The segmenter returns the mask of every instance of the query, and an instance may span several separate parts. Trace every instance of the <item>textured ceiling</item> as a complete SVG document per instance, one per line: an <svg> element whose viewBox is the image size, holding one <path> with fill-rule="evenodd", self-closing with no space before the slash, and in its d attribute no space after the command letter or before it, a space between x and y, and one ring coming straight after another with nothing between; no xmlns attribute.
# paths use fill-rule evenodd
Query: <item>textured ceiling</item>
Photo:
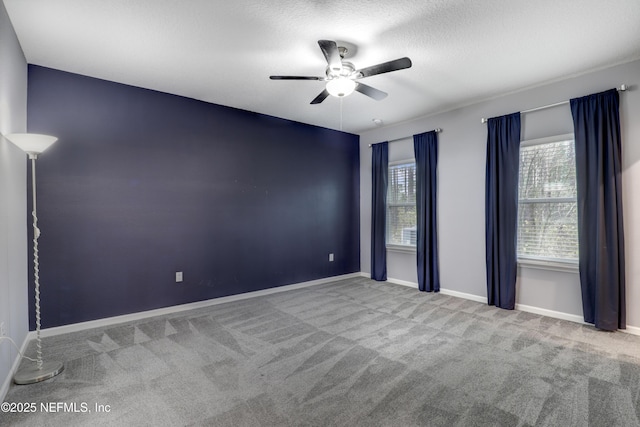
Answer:
<svg viewBox="0 0 640 427"><path fill-rule="evenodd" d="M392 0L383 2L338 0L3 0L29 63L175 94L311 124L358 133L375 127L374 117L390 124L442 111L473 102L580 73L640 58L640 0ZM406 56L413 60L413 68L365 78L363 82L390 94L380 102L357 93L343 99L330 97L317 106L308 103L325 88L322 81L271 81L269 74L323 76L327 64L316 41L329 38L350 49L346 58L360 68Z"/></svg>

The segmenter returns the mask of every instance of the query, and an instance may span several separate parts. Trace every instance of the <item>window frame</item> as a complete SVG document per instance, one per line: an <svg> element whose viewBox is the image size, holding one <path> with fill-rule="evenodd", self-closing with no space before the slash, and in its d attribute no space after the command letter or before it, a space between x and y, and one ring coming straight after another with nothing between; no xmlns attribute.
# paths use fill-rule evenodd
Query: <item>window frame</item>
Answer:
<svg viewBox="0 0 640 427"><path fill-rule="evenodd" d="M517 264L520 266L537 269L549 270L573 273L578 273L579 260L561 259L557 259L535 256L521 256L517 253ZM571 140L575 141L575 135L571 133L520 141L520 148L546 144ZM553 198L552 200L559 203L566 202L577 202L577 194L575 198ZM520 205L520 198L518 195L518 208ZM538 200L534 203L544 203Z"/></svg>
<svg viewBox="0 0 640 427"><path fill-rule="evenodd" d="M385 239L386 245L387 250L396 252L415 253L417 252L417 245L406 245L394 243L389 243L388 239L389 237L389 231L387 226ZM416 162L415 158L410 158L406 159L398 160L388 163L389 179L390 181L390 171L392 167L402 165L412 165L415 170L416 166ZM409 203L395 203L391 206L416 206L415 200L413 204ZM385 206L387 218L389 214L389 194L387 194L387 201ZM417 225L417 218L416 220L416 227ZM415 190L417 191L417 187Z"/></svg>

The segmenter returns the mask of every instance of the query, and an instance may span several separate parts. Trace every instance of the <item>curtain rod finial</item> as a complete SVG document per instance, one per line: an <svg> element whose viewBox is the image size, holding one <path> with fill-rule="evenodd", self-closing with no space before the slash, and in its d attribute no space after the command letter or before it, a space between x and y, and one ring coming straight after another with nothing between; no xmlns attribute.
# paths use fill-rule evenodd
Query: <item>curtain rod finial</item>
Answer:
<svg viewBox="0 0 640 427"><path fill-rule="evenodd" d="M626 91L628 88L626 84L622 84L618 90L621 91Z"/></svg>

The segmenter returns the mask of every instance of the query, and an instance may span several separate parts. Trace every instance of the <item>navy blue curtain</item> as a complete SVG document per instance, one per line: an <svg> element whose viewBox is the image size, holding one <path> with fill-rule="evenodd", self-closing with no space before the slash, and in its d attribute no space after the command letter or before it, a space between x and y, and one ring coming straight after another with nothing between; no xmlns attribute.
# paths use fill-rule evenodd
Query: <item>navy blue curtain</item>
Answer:
<svg viewBox="0 0 640 427"><path fill-rule="evenodd" d="M386 208L387 194L388 172L388 143L385 142L372 145L372 208L371 231L371 278L375 280L382 281L387 280L386 252Z"/></svg>
<svg viewBox="0 0 640 427"><path fill-rule="evenodd" d="M416 163L416 196L417 218L417 273L419 290L429 292L439 292L440 288L439 276L437 242L437 168L438 146L437 135L435 131L414 135L414 148Z"/></svg>
<svg viewBox="0 0 640 427"><path fill-rule="evenodd" d="M521 127L520 112L504 116L488 119L487 125L488 129L486 165L486 197L485 214L487 295L489 304L506 309L515 309L515 288L517 268L517 229L519 154Z"/></svg>
<svg viewBox="0 0 640 427"><path fill-rule="evenodd" d="M574 125L575 139L579 237L579 264L583 309L585 322L594 324L597 328L610 331L626 328L625 286L625 267L621 175L621 145L619 115L619 99L617 90L613 89L608 91L570 100Z"/></svg>

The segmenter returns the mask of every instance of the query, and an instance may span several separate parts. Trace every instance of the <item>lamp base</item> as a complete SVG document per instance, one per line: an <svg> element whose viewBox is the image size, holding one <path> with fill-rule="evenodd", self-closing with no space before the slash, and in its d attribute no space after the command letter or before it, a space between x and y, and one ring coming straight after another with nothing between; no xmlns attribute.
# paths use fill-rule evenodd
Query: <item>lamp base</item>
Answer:
<svg viewBox="0 0 640 427"><path fill-rule="evenodd" d="M62 362L51 361L47 362L44 362L41 369L38 369L37 364L29 364L19 369L13 378L15 383L21 385L36 383L49 379L61 373L64 369L64 365Z"/></svg>

